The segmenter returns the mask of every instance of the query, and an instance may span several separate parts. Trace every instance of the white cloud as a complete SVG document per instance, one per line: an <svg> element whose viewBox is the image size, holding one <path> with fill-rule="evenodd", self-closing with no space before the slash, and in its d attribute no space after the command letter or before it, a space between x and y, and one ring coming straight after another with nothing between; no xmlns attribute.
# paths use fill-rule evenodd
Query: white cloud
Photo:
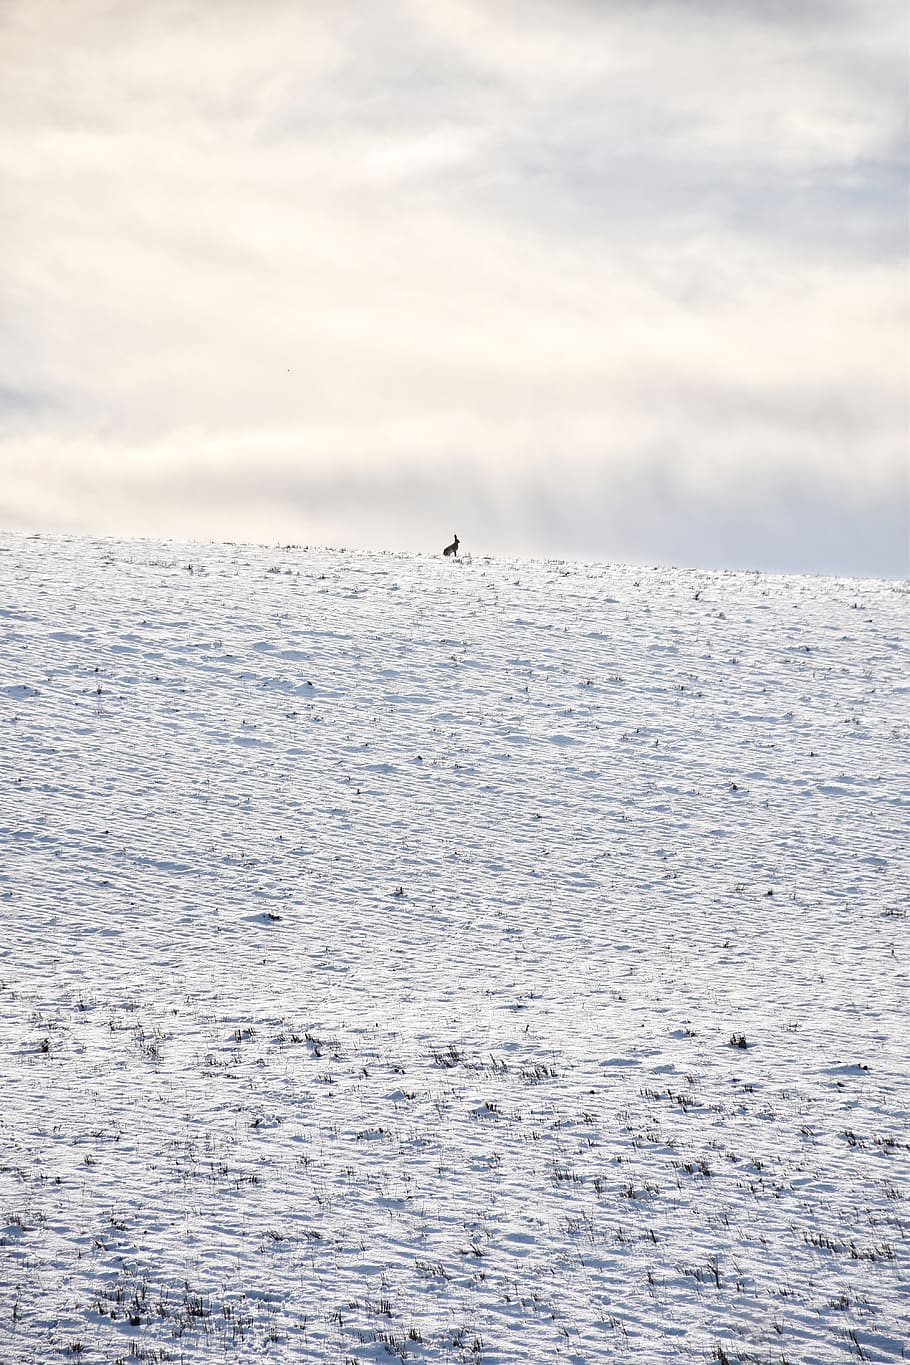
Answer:
<svg viewBox="0 0 910 1365"><path fill-rule="evenodd" d="M593 553L599 547L589 508L608 506L627 556L672 558L675 513L692 521L700 497L706 520L683 553L716 564L734 552L723 527L754 521L757 548L797 503L804 511L803 568L831 553L825 528L841 508L873 571L900 573L905 541L897 515L876 535L882 507L902 507L908 417L901 81L894 48L907 23L892 7L646 4L401 4L119 5L19 1L0 22L0 146L7 244L0 406L0 522L371 543L423 544L428 519L474 527L490 548Z"/></svg>

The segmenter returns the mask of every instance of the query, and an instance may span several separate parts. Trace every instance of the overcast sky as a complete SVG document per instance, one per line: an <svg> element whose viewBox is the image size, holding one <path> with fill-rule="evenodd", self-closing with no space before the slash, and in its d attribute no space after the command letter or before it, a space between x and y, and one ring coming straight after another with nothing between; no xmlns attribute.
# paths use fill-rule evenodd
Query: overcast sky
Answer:
<svg viewBox="0 0 910 1365"><path fill-rule="evenodd" d="M0 526L437 550L456 532L471 552L900 576L908 574L908 20L902 0L215 0L3 0L0 24Z"/></svg>

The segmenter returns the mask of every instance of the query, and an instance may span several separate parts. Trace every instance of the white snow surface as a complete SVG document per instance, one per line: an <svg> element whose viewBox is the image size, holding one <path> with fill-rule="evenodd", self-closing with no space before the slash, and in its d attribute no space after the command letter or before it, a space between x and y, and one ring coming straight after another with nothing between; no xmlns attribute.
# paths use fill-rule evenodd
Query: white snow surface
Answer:
<svg viewBox="0 0 910 1365"><path fill-rule="evenodd" d="M896 1361L910 1357L908 1253L908 849L910 701L906 584L575 564L3 534L0 538L0 1362L92 1361L776 1362Z"/></svg>

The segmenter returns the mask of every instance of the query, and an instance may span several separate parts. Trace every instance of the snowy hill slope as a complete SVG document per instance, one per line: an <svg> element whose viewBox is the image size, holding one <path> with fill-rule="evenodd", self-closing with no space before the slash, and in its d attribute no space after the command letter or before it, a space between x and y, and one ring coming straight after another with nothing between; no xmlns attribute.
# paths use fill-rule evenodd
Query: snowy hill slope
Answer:
<svg viewBox="0 0 910 1365"><path fill-rule="evenodd" d="M895 1361L910 1355L907 1206L910 1171L908 980L908 595L901 584L540 563L0 535L0 1362L261 1360L482 1362Z"/></svg>

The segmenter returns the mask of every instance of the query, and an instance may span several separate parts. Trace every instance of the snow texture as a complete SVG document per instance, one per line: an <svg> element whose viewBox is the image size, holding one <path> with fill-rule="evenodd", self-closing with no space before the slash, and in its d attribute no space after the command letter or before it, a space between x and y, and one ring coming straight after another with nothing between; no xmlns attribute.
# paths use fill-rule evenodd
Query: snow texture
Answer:
<svg viewBox="0 0 910 1365"><path fill-rule="evenodd" d="M908 736L907 587L898 583L336 551L166 544L10 534L0 537L0 1085L0 1361L7 1365L68 1361L591 1362L881 1362L908 1359Z"/></svg>

